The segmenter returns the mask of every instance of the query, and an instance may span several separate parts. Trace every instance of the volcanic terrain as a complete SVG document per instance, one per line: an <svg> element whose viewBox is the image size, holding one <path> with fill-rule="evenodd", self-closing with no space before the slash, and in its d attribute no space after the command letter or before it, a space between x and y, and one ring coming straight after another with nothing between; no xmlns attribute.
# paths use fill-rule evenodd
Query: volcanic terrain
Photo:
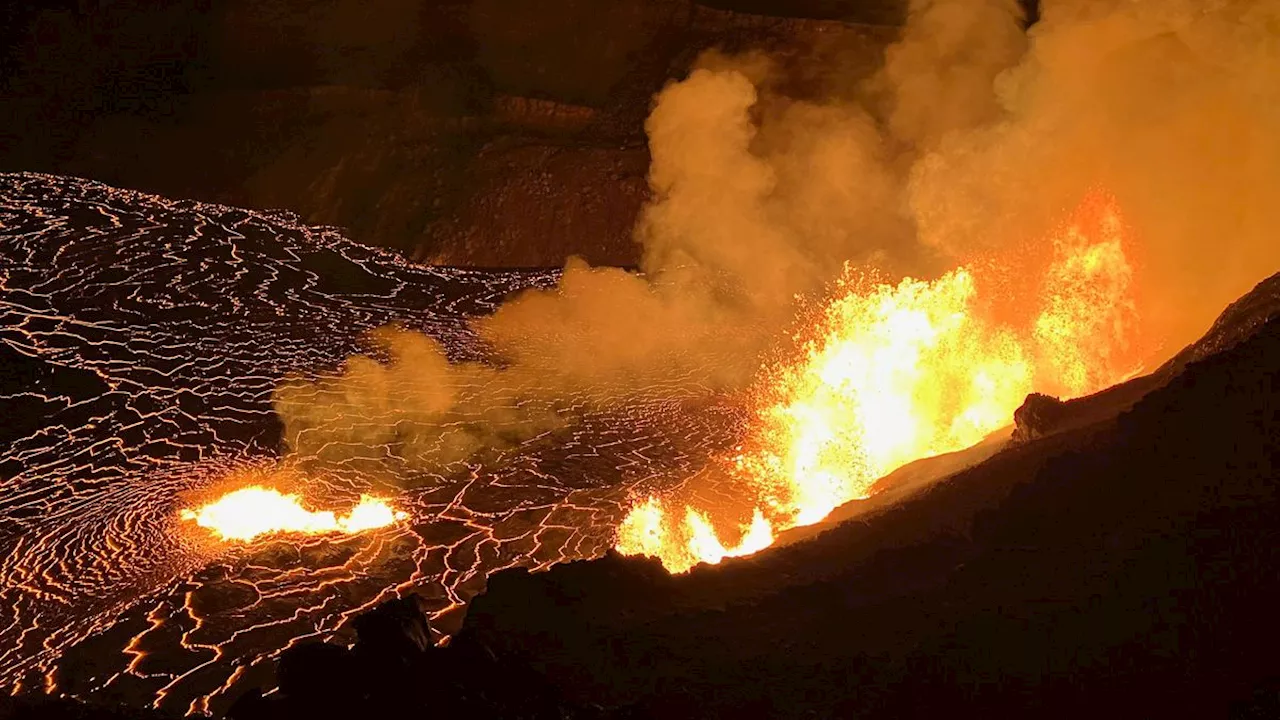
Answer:
<svg viewBox="0 0 1280 720"><path fill-rule="evenodd" d="M455 358L483 354L462 322L519 289L555 283L557 271L489 272L416 266L288 217L145 195L79 179L31 174L0 175L0 415L0 607L0 680L10 691L46 690L157 707L171 712L220 711L241 686L270 678L272 656L299 639L342 636L352 615L408 588L427 596L439 629L456 628L462 606L496 569L599 556L609 547L632 492L659 489L692 474L739 423L739 411L696 398L672 400L671 391L614 408L576 408L573 423L431 471L404 467L392 449L374 449L387 473L348 463L308 469L302 494L311 501L349 508L364 491L388 497L409 520L356 536L290 537L246 546L220 542L178 517L181 508L239 476L270 473L283 452L271 394L283 376L328 371L362 348L366 332L393 322L437 338Z"/></svg>
<svg viewBox="0 0 1280 720"><path fill-rule="evenodd" d="M398 442L309 457L285 446L272 398L283 380L328 374L358 352L378 356L370 333L391 323L439 340L452 360L494 360L467 322L521 289L554 285L555 271L486 271L417 266L289 217L151 196L74 178L12 173L1 177L4 453L0 457L0 602L15 610L0 629L0 678L14 695L45 692L178 714L223 713L245 692L275 686L276 660L289 648L318 641L350 644L363 614L383 602L415 593L436 637L453 635L452 650L412 663L519 668L521 682L503 702L557 698L532 710L646 717L909 716L965 707L1001 713L1074 714L1102 705L1132 712L1220 714L1229 706L1254 707L1276 673L1270 612L1279 593L1275 543L1280 276L1270 278L1226 310L1206 335L1153 372L1067 403L1033 395L1018 413L1016 431L999 431L972 448L907 464L820 523L778 533L777 549L673 575L656 560L610 554L619 525L644 496L676 494L696 477L703 500L720 492L703 470L735 448L751 419L740 399L669 385L613 404L569 397L557 409L566 421L529 431L513 411L508 442L424 467ZM369 493L395 508L380 527L352 533L270 534L251 542L225 541L187 521L186 510L213 496L259 480L301 494L310 505L341 511ZM333 693L342 700L408 710L433 701L413 684L373 692L365 673ZM272 712L328 702L285 693ZM352 427L386 421L352 405ZM445 432L465 431L472 419L450 416Z"/></svg>
<svg viewBox="0 0 1280 720"><path fill-rule="evenodd" d="M988 447L918 462L881 481L873 498L837 510L828 522L779 538L786 546L672 577L656 561L618 556L563 565L537 575L515 570L496 576L468 611L463 636L501 657L529 664L573 704L616 708L622 717L1006 717L1275 717L1280 708L1274 608L1280 597L1280 500L1276 485L1280 451L1280 275L1273 276L1228 308L1205 336L1154 373L1034 417L1021 411L1018 440L970 468L952 471L992 453Z"/></svg>

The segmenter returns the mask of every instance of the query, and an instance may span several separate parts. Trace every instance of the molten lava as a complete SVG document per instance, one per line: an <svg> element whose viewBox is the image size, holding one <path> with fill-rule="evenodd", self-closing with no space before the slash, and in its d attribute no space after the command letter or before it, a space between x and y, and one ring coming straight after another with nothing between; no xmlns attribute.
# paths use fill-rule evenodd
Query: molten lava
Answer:
<svg viewBox="0 0 1280 720"><path fill-rule="evenodd" d="M259 536L272 533L294 533L311 534L334 533L353 534L393 524L406 518L406 513L394 510L386 501L367 495L361 495L359 503L346 514L340 516L331 511L315 511L304 509L299 496L260 486L249 486L228 493L217 500L196 509L181 510L180 517L212 531L223 540L250 541Z"/></svg>
<svg viewBox="0 0 1280 720"><path fill-rule="evenodd" d="M1037 390L1073 397L1093 392L1134 374L1139 366L1132 346L1136 313L1131 296L1132 269L1125 253L1125 226L1110 196L1095 193L1054 236L1048 266L1011 268L1020 277L1038 277L1031 302L1011 292L1007 297L987 297L976 272L963 266L929 282L907 278L896 284L879 283L849 272L796 361L775 368L764 377L754 429L723 471L748 490L751 521L737 524L741 539L728 546L717 536L709 511L688 506L680 514L653 496L637 504L620 526L616 546L621 553L657 556L671 572L755 552L771 544L777 531L818 522L840 504L867 496L874 481L913 460L967 448L1005 425L1028 393ZM1021 322L996 321L995 317L1018 317L1017 307L1000 306L1030 305Z"/></svg>

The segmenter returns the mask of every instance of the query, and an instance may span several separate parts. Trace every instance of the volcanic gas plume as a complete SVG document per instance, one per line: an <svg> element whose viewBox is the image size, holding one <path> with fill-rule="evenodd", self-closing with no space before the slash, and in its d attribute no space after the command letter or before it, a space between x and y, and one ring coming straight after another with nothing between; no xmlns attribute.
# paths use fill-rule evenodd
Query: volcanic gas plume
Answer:
<svg viewBox="0 0 1280 720"><path fill-rule="evenodd" d="M643 259L636 273L572 260L560 272L497 274L415 266L281 216L155 198L72 179L3 175L0 284L4 350L70 389L20 388L15 397L50 418L46 427L18 427L5 454L0 597L16 618L0 629L0 684L82 694L108 692L177 712L220 711L243 683L264 681L274 654L302 638L343 633L353 613L399 591L426 588L436 624L447 632L490 573L600 555L609 546L658 555L674 571L766 548L783 529L816 521L904 462L970 445L1003 428L1026 392L1082 395L1150 367L1201 331L1220 308L1280 265L1280 0L1045 0L1029 33L1014 0L921 0L872 74L803 59L711 54L657 95L648 121L652 198L635 228ZM232 529L217 517L222 507L245 500L260 524ZM240 482L245 465L266 468L256 483ZM354 286L322 269L336 264L357 279Z"/></svg>
<svg viewBox="0 0 1280 720"><path fill-rule="evenodd" d="M962 266L931 282L905 279L894 285L854 275L837 284L838 295L816 320L797 357L784 360L764 375L757 391L759 408L752 432L737 453L720 469L753 505L734 545L725 546L708 516L733 517L733 503L708 509L685 503L682 512L652 496L632 510L620 527L617 548L624 553L658 556L669 570L684 571L696 564L754 552L771 543L776 531L819 522L838 505L865 496L874 481L910 461L968 447L1008 423L1013 411L1032 389L1046 389L1071 397L1098 390L1137 372L1142 354L1134 324L1124 222L1110 197L1095 193L1053 237L1051 259L1036 282L1031 315L1003 325L997 310L1010 304L1012 288L995 276Z"/></svg>
<svg viewBox="0 0 1280 720"><path fill-rule="evenodd" d="M1124 378L1198 334L1218 309L1280 263L1280 245L1272 236L1280 201L1278 2L1044 2L1039 22L1027 32L1015 0L918 0L879 70L867 78L829 67L804 72L823 81L794 90L795 64L713 53L657 96L648 124L653 197L635 231L644 251L640 273L569 262L556 289L527 291L471 326L492 353L484 362L451 362L429 341L385 333L382 358L353 357L341 375L284 384L275 398L294 450L345 461L365 448L393 446L411 463L434 468L571 425L584 408L630 403L642 387L649 397L691 398L729 393L755 408L737 448L681 487L693 494L704 480L737 488L729 507L710 507L642 495L621 528L620 549L661 554L673 569L759 549L778 528L813 522L841 502L864 495L871 480L914 459L963 447L1002 427L1029 390L1077 396ZM741 542L717 539L726 529Z"/></svg>

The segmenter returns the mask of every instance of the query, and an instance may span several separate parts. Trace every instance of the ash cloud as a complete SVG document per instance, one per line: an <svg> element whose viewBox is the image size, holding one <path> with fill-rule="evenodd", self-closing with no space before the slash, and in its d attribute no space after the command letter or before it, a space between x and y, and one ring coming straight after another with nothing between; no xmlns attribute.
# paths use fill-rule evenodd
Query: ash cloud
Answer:
<svg viewBox="0 0 1280 720"><path fill-rule="evenodd" d="M634 231L644 250L640 273L570 261L557 288L524 292L472 326L492 352L493 363L450 363L433 339L389 328L374 337L387 358L353 357L337 377L284 383L274 398L291 448L302 454L341 458L372 448L390 448L415 464L436 468L486 449L511 446L570 423L584 409L626 400L696 397L744 388L809 300L817 300L846 264L871 268L888 277L932 277L969 259L1038 244L1087 193L1100 187L1114 194L1135 233L1139 309L1148 333L1163 341L1166 356L1203 331L1221 307L1280 265L1280 82L1280 2L1044 0L1039 22L1027 32L1020 4L1011 0L919 0L912 3L907 24L874 74L820 67L821 92L791 93L788 68L766 56L706 54L687 78L659 92L646 126L652 153L650 181L654 196Z"/></svg>

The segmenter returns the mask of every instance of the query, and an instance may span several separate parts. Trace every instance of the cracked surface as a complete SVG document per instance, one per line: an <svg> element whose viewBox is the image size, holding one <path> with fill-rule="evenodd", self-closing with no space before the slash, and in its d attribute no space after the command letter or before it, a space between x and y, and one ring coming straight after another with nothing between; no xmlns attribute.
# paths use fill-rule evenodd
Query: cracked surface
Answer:
<svg viewBox="0 0 1280 720"><path fill-rule="evenodd" d="M454 357L484 357L464 324L518 289L555 283L556 271L487 272L419 266L346 240L337 231L305 227L289 216L160 198L72 178L14 173L0 176L0 481L0 681L11 692L52 690L187 713L221 713L244 686L270 682L271 659L291 643L310 638L346 639L351 616L397 593L415 590L431 601L439 630L454 630L465 603L497 569L518 566L544 567L605 552L633 494L672 487L699 470L711 454L732 444L742 424L742 409L722 399L663 388L614 408L583 404L570 424L436 471L413 470L388 448L377 463L329 464L306 471L306 496L338 505L372 489L411 515L406 523L354 536L277 537L243 545L219 543L176 518L184 498L216 486L231 474L280 462L280 427L271 407L272 391L286 374L328 372L362 349L366 332L394 321L436 337Z"/></svg>

